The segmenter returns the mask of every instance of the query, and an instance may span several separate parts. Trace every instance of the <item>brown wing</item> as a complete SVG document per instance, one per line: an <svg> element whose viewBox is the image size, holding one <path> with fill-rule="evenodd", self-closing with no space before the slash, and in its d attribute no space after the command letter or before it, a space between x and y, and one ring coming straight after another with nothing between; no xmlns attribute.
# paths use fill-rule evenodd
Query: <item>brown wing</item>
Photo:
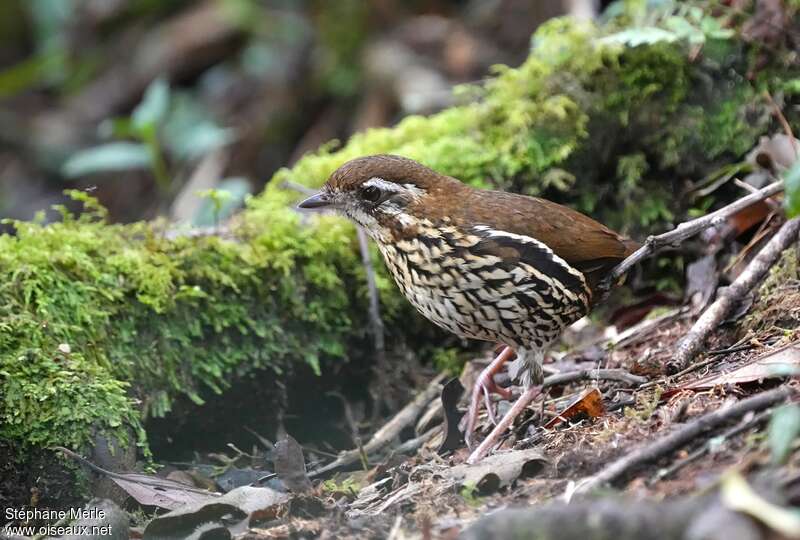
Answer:
<svg viewBox="0 0 800 540"><path fill-rule="evenodd" d="M589 217L567 207L542 199L504 192L491 192L474 190L462 206L467 221L474 223L484 223L496 229L531 237L545 244L568 263L585 274L592 289L612 267L639 248L637 243L622 236Z"/></svg>

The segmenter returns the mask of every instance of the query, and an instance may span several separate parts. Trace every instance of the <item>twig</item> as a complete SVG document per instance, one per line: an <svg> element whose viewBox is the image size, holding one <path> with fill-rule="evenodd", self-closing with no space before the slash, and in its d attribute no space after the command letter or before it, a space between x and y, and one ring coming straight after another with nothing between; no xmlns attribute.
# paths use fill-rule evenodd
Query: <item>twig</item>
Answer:
<svg viewBox="0 0 800 540"><path fill-rule="evenodd" d="M359 428L352 411L352 408L344 395L339 392L332 391L327 394L337 398L341 401L343 408L346 421L351 431L351 438L357 452L358 452L358 457L361 462L363 470L368 470L368 459L363 448L363 442L359 433Z"/></svg>
<svg viewBox="0 0 800 540"><path fill-rule="evenodd" d="M643 387L649 385L649 379L645 377L635 375L621 369L606 369L590 368L559 373L546 377L542 384L542 389L558 385L566 384L583 380L610 380L624 382L639 387ZM494 395L490 398L494 401L508 400L500 395ZM560 396L552 401L554 402L564 400L566 396ZM512 397L517 395L515 391Z"/></svg>
<svg viewBox="0 0 800 540"><path fill-rule="evenodd" d="M398 540L401 536L402 512L398 512L392 527L386 540Z"/></svg>
<svg viewBox="0 0 800 540"><path fill-rule="evenodd" d="M293 181L289 180L282 181L281 187L285 189L289 189L300 193L307 196L310 196L316 193L318 191L313 189Z"/></svg>
<svg viewBox="0 0 800 540"><path fill-rule="evenodd" d="M165 230L163 235L166 240L174 240L180 238L194 238L217 237L228 240L236 240L234 228L226 224L215 226L186 228L184 227L176 227Z"/></svg>
<svg viewBox="0 0 800 540"><path fill-rule="evenodd" d="M711 441L706 441L702 446L683 459L674 463L670 466L659 471L655 476L650 483L654 483L670 476L674 474L681 469L707 454L711 449L712 445ZM760 413L732 428L722 433L720 437L726 440L730 439L763 423L767 420L772 412L772 410L767 410Z"/></svg>
<svg viewBox="0 0 800 540"><path fill-rule="evenodd" d="M773 232L770 226L772 219L783 212L777 209L773 209L770 213L761 223L758 229L753 235L747 245L739 251L725 267L721 273L726 274L748 257L754 247L758 246L766 236Z"/></svg>
<svg viewBox="0 0 800 540"><path fill-rule="evenodd" d="M397 454L409 454L415 451L431 439L438 433L442 431L441 426L438 425L431 428L421 435L415 438L407 440L397 447L392 449L392 453Z"/></svg>
<svg viewBox="0 0 800 540"><path fill-rule="evenodd" d="M367 235L361 227L357 227L357 233L363 264L365 271L369 297L369 314L371 331L373 335L374 347L378 357L378 368L384 370L385 368L385 348L384 327L381 316L379 294L376 281L374 268L369 250Z"/></svg>
<svg viewBox="0 0 800 540"><path fill-rule="evenodd" d="M702 361L694 363L682 370L660 379L647 382L639 387L639 390L650 388L654 386L665 385L672 381L675 381L681 377L691 372L696 371L712 363L718 362L717 356L737 352L754 348L753 344L740 344L745 340L740 340L737 344L726 349L718 349L709 351L705 354L709 357Z"/></svg>
<svg viewBox="0 0 800 540"><path fill-rule="evenodd" d="M752 343L744 343L746 344L737 345L730 347L722 349L708 350L706 354L710 356L715 355L724 355L751 349L755 347Z"/></svg>
<svg viewBox="0 0 800 540"><path fill-rule="evenodd" d="M102 468L98 466L74 452L66 448L59 446L55 446L51 449L57 450L87 467L94 472L110 478L114 478L128 482L152 486L158 488L171 488L175 487L176 483L159 478L136 473L135 477L128 475L119 473ZM181 485L181 489L187 492L197 493L212 496L219 496L219 494L208 490Z"/></svg>
<svg viewBox="0 0 800 540"><path fill-rule="evenodd" d="M737 178L733 178L733 181L735 185L743 189L749 193L754 193L758 191L758 189L750 184L747 183Z"/></svg>
<svg viewBox="0 0 800 540"><path fill-rule="evenodd" d="M598 346L608 349L619 347L628 346L641 341L647 339L653 331L657 330L663 325L670 322L679 317L686 317L690 311L684 306L681 306L651 319L646 319L626 329L617 335L610 339L606 338L598 342Z"/></svg>
<svg viewBox="0 0 800 540"><path fill-rule="evenodd" d="M355 449L342 452L336 460L325 466L310 472L308 477L315 477L337 468L349 465L361 459L362 452L367 455L373 454L388 444L407 426L411 424L432 399L439 395L441 391L441 384L445 377L443 373L432 379L430 384L374 434L370 440L360 449Z"/></svg>
<svg viewBox="0 0 800 540"><path fill-rule="evenodd" d="M378 393L376 401L384 401L388 393L387 375L389 371L386 357L384 327L381 315L379 294L375 275L375 271L370 253L367 235L361 226L356 226L357 235L361 256L366 278L369 301L368 311L370 332L373 338L373 345L377 361L373 364L373 372L377 381ZM373 422L376 420L381 407L376 403Z"/></svg>
<svg viewBox="0 0 800 540"><path fill-rule="evenodd" d="M612 380L624 382L634 385L642 385L648 381L647 377L638 376L621 369L584 369L552 375L544 379L543 387L559 385L586 379L603 380Z"/></svg>
<svg viewBox="0 0 800 540"><path fill-rule="evenodd" d="M576 491L580 493L585 493L606 484L614 482L635 468L659 458L668 453L673 451L707 431L740 417L748 412L761 410L785 400L793 395L794 391L786 386L777 389L761 393L737 403L727 408L719 409L704 415L684 425L676 430L657 440L623 456L583 482Z"/></svg>
<svg viewBox="0 0 800 540"><path fill-rule="evenodd" d="M386 397L386 375L388 371L388 367L386 359L384 326L382 320L380 308L380 298L374 268L369 250L368 238L362 227L358 226L356 228L359 247L366 278L369 301L368 313L370 324L370 332L373 338L373 345L376 356L376 361L374 365L374 371L379 385L379 394ZM317 191L290 180L286 180L281 184L282 188L293 190L306 195L312 195ZM381 407L375 407L376 415Z"/></svg>
<svg viewBox="0 0 800 540"><path fill-rule="evenodd" d="M729 217L755 203L777 194L784 189L782 181L777 181L716 211L696 219L679 224L676 228L671 231L655 236L648 237L644 245L614 268L610 273L598 286L601 298L607 295L616 283L637 263L663 247L679 243L707 228L721 224Z"/></svg>
<svg viewBox="0 0 800 540"><path fill-rule="evenodd" d="M730 286L718 292L717 298L698 319L687 334L679 341L673 364L678 370L685 369L694 358L709 335L731 311L738 301L758 284L780 255L797 237L800 226L800 218L796 218L786 222L749 264Z"/></svg>

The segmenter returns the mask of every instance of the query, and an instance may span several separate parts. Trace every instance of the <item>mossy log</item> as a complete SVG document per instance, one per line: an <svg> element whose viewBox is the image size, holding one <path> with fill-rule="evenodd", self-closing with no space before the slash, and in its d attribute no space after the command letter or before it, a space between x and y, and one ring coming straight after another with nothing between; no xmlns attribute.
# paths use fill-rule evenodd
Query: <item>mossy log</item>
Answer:
<svg viewBox="0 0 800 540"><path fill-rule="evenodd" d="M556 18L534 34L530 57L518 68L500 67L488 83L461 91L462 104L431 116L406 118L394 127L358 133L338 150L333 144L301 159L294 168L281 170L230 227L231 238L167 235L168 224L156 222L121 225L107 223L103 209L84 193L72 193L86 205L79 218L64 211L60 223L14 222L15 235L0 236L0 437L23 449L60 445L85 449L97 429L122 439L132 426L144 446L143 417L166 414L177 395L200 401L200 389L224 390L230 380L260 369L272 369L276 379L296 362L305 362L318 371L323 363L372 358L364 338L368 308L365 278L352 227L338 217L303 217L292 208L301 194L283 187L286 179L316 188L340 163L364 154L391 153L406 155L471 184L545 195L572 205L628 232L649 230L672 219L672 191L684 177L698 179L741 157L764 134L777 130L765 91L781 102L795 105L800 101L800 71L789 47L771 46L767 58L761 46L742 39L739 29L746 15L715 17L689 10L680 15L690 29L676 30L673 14L622 12L597 25ZM387 330L412 336L422 326L382 271L378 277ZM799 128L796 105L784 108L792 127Z"/></svg>

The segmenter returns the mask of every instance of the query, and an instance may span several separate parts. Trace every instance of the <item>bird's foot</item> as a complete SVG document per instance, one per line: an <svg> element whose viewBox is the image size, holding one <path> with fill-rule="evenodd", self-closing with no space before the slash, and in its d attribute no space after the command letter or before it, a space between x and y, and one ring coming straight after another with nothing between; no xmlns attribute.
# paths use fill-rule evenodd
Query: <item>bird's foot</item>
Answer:
<svg viewBox="0 0 800 540"><path fill-rule="evenodd" d="M473 386L469 408L461 423L465 441L470 449L472 448L473 438L482 400L485 404L492 423L497 424L494 412L494 408L490 398L490 393L496 393L509 400L511 396L511 391L496 384L493 377L497 374L505 363L513 357L514 351L509 347L505 347L495 359L481 372Z"/></svg>
<svg viewBox="0 0 800 540"><path fill-rule="evenodd" d="M506 430L510 427L514 420L541 392L541 386L535 386L529 388L521 395L491 432L472 453L467 460L467 464L473 464L483 459L499 441Z"/></svg>

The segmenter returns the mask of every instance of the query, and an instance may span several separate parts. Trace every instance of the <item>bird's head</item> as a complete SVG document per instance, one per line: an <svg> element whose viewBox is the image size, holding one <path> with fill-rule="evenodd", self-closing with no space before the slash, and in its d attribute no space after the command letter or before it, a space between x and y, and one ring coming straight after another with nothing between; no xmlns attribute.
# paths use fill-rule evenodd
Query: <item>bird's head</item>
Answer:
<svg viewBox="0 0 800 540"><path fill-rule="evenodd" d="M449 189L457 189L464 184L440 174L410 159L392 155L375 155L351 160L332 173L320 192L299 203L299 208L329 208L340 212L363 227L374 239L386 241L416 227L420 220L436 214Z"/></svg>

